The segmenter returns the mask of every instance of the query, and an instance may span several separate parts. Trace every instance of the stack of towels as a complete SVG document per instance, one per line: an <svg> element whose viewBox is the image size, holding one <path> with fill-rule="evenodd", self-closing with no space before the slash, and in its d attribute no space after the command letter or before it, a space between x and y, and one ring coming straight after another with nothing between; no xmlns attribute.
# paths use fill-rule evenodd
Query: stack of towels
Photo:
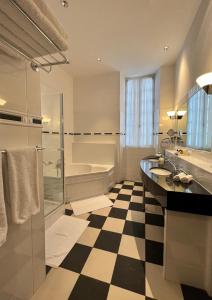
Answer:
<svg viewBox="0 0 212 300"><path fill-rule="evenodd" d="M1 39L5 40L29 56L33 58L39 57L58 52L46 38L32 25L28 19L24 17L17 8L8 0L0 0L0 33ZM44 0L13 0L16 5L25 12L26 15L30 17L33 22L45 33L58 48L60 51L64 51L68 49L68 37L65 31L46 4Z"/></svg>
<svg viewBox="0 0 212 300"><path fill-rule="evenodd" d="M175 181L179 181L183 183L189 183L193 180L193 176L192 175L188 175L183 172L180 172L180 173L174 176L173 179Z"/></svg>
<svg viewBox="0 0 212 300"><path fill-rule="evenodd" d="M8 219L11 219L14 224L22 224L28 220L33 215L37 214L40 210L40 198L39 179L38 154L36 148L27 148L25 149L15 149L7 150L6 154L0 153L0 247L6 241L8 226Z"/></svg>

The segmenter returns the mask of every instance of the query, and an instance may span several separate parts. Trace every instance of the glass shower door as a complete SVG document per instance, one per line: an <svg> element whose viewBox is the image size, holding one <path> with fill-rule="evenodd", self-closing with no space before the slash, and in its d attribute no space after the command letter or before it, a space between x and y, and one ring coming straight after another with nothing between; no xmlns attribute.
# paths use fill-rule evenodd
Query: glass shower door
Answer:
<svg viewBox="0 0 212 300"><path fill-rule="evenodd" d="M64 154L63 123L63 99L62 94L42 94L42 112L43 122L42 144L45 149L43 152L43 165L44 187L44 210L45 216L52 212L64 203Z"/></svg>

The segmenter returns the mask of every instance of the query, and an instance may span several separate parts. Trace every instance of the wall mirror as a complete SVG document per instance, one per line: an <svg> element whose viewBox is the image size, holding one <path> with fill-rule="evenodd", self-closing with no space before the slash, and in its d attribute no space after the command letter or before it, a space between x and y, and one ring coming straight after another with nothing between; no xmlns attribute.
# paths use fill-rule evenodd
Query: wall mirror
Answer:
<svg viewBox="0 0 212 300"><path fill-rule="evenodd" d="M212 147L212 95L208 95L203 89L198 88L195 86L190 92L189 90L187 101L178 108L177 129L178 134L179 138L178 141L178 145L191 148L200 150L211 151Z"/></svg>

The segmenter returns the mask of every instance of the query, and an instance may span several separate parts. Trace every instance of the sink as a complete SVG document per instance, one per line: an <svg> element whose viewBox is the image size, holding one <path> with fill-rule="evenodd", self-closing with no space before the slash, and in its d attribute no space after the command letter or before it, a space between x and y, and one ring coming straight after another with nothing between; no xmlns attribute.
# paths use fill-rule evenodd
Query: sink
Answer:
<svg viewBox="0 0 212 300"><path fill-rule="evenodd" d="M150 169L150 172L156 175L163 176L168 176L172 174L172 172L166 169L158 167L154 167Z"/></svg>

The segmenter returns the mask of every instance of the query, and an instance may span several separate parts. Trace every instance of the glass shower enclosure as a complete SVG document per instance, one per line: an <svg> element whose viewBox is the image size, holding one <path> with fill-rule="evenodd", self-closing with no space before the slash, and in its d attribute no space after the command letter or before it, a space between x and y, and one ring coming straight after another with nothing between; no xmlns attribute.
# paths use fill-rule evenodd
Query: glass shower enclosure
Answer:
<svg viewBox="0 0 212 300"><path fill-rule="evenodd" d="M63 124L63 94L42 94L42 121L43 125L42 138L42 144L45 149L43 152L43 162L44 190L44 211L45 217L51 213L64 203L64 147Z"/></svg>

